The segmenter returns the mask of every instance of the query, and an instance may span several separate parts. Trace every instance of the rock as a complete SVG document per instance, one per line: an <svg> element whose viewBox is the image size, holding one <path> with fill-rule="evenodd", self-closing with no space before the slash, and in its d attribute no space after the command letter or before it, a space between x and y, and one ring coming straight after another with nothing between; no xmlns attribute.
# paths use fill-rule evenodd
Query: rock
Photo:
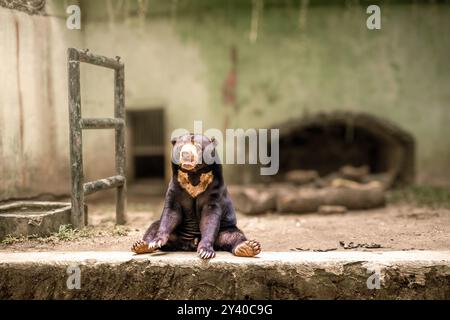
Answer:
<svg viewBox="0 0 450 320"><path fill-rule="evenodd" d="M347 212L347 208L345 206L331 205L322 205L318 207L318 212L322 214L341 214Z"/></svg>
<svg viewBox="0 0 450 320"><path fill-rule="evenodd" d="M279 193L277 197L276 202L277 211L282 212L304 213L317 211L318 207L323 203L324 194L323 189L307 189L303 189L285 193Z"/></svg>
<svg viewBox="0 0 450 320"><path fill-rule="evenodd" d="M362 165L364 166L356 167L351 165L347 165L340 168L339 173L341 174L342 178L360 182L361 181L369 174L369 167L366 165Z"/></svg>
<svg viewBox="0 0 450 320"><path fill-rule="evenodd" d="M357 243L351 242L339 241L340 246L344 248L345 249L349 249L364 248L371 249L382 248L382 245L377 243Z"/></svg>
<svg viewBox="0 0 450 320"><path fill-rule="evenodd" d="M276 206L276 192L272 189L267 189L265 190L262 188L247 186L233 186L228 188L235 209L245 214L253 215L260 214L275 210Z"/></svg>
<svg viewBox="0 0 450 320"><path fill-rule="evenodd" d="M391 187L392 187L393 182L395 179L394 175L391 173L386 172L384 173L370 174L365 177L364 178L361 182L364 183L369 183L375 181L381 184L385 190L390 188Z"/></svg>
<svg viewBox="0 0 450 320"><path fill-rule="evenodd" d="M321 205L343 206L350 210L357 209L368 209L383 206L385 203L385 193L383 188L373 184L361 187L359 184L356 186L350 186L328 187L320 189L311 189L307 188L278 194L276 202L278 211L283 212L303 213L310 212L316 212ZM351 185L356 182L350 181Z"/></svg>
<svg viewBox="0 0 450 320"><path fill-rule="evenodd" d="M314 181L319 178L318 172L314 170L293 170L288 172L287 172L285 176L286 181L302 185L302 184L306 184Z"/></svg>

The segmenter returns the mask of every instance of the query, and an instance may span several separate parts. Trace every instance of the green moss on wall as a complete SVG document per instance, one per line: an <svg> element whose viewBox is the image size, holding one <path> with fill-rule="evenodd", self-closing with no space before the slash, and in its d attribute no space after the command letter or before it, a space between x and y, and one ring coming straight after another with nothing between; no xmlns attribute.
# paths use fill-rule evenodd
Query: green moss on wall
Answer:
<svg viewBox="0 0 450 320"><path fill-rule="evenodd" d="M239 55L238 72L238 98L239 112L234 113L230 127L269 127L306 114L322 111L344 110L369 112L392 120L413 134L418 144L418 164L419 178L424 180L442 177L450 178L450 173L442 173L450 164L450 64L448 60L450 53L450 5L438 5L401 4L382 6L382 29L373 31L366 29L365 5L333 6L310 6L301 15L299 8L289 2L277 6L269 5L260 12L257 42L251 43L249 36L252 16L250 2L209 6L207 10L190 11L184 14L180 13L176 20L176 29L187 44L198 46L208 67L208 85L211 96L211 111L215 112L223 108L221 88L230 66L230 46L236 46Z"/></svg>
<svg viewBox="0 0 450 320"><path fill-rule="evenodd" d="M222 100L222 86L230 67L230 47L235 46L238 52L238 110L231 114L228 127L271 127L305 115L322 111L343 110L366 112L389 119L411 133L417 141L417 170L420 182L450 182L450 173L447 169L450 164L450 72L450 52L450 1L421 2L409 1L377 1L381 8L382 30L367 30L366 25L366 8L372 1L313 1L301 10L301 1L264 0L259 14L257 39L253 44L249 38L252 15L252 0L217 1L197 0L160 1L150 0L144 9L139 7L136 1L111 1L109 9L105 1L82 1L84 16L88 22L122 22L130 17L141 19L146 32L159 32L154 23L173 29L186 48L197 52L206 70L195 85L204 87L208 96L207 105L183 105L184 116L180 116L175 106L171 108L169 127L177 126L188 113L190 118L206 120L206 126L221 126L225 107ZM128 56L149 45L145 36L128 33L126 47L131 48ZM114 33L101 35L105 42L114 38ZM112 20L108 12L115 8L117 13ZM128 80L135 76L129 73ZM124 22L131 30L130 23ZM121 2L124 7L119 10Z"/></svg>

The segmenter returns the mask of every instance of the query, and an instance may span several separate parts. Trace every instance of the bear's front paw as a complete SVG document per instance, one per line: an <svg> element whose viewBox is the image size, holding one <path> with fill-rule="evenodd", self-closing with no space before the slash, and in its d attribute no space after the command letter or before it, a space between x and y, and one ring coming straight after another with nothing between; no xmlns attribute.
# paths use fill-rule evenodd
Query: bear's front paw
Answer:
<svg viewBox="0 0 450 320"><path fill-rule="evenodd" d="M197 250L199 257L203 259L209 259L215 257L215 252L212 245L210 244L203 244L200 242Z"/></svg>
<svg viewBox="0 0 450 320"><path fill-rule="evenodd" d="M168 240L168 236L158 236L150 242L148 246L149 250L155 250L160 248L166 244Z"/></svg>

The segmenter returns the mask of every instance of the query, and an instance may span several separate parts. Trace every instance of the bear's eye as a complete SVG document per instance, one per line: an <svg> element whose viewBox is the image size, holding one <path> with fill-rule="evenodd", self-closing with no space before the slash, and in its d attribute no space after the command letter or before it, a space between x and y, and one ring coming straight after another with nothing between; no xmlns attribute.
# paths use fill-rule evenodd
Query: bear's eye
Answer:
<svg viewBox="0 0 450 320"><path fill-rule="evenodd" d="M174 153L179 154L181 150L181 146L176 146L174 150Z"/></svg>
<svg viewBox="0 0 450 320"><path fill-rule="evenodd" d="M179 158L178 155L180 154L182 146L178 144L176 145L175 145L172 152L173 158L174 163L178 163L179 162Z"/></svg>

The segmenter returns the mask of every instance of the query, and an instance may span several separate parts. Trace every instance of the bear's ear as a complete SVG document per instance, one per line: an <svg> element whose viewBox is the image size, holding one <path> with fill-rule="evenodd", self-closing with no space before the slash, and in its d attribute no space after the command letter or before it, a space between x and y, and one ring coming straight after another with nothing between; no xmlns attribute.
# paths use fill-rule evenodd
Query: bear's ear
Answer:
<svg viewBox="0 0 450 320"><path fill-rule="evenodd" d="M213 148L211 154L212 157L215 157L216 153L216 149L215 148L218 144L218 143L214 136L210 139L212 146L213 144Z"/></svg>

